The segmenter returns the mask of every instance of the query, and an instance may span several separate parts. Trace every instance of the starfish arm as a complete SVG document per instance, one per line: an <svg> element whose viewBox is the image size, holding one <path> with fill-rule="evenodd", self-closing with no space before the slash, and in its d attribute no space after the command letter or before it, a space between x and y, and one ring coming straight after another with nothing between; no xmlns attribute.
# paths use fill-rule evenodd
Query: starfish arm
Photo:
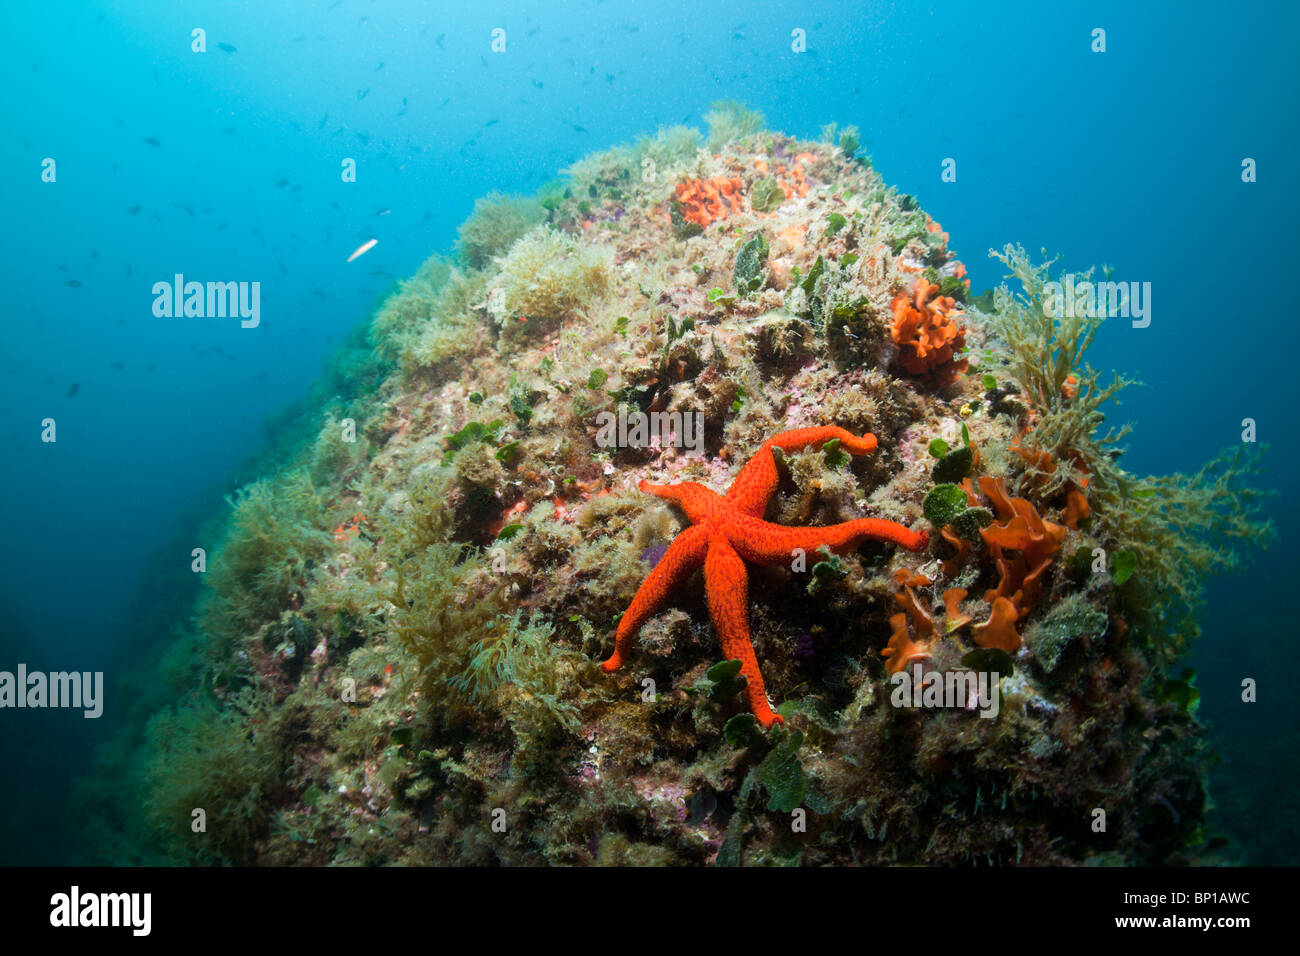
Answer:
<svg viewBox="0 0 1300 956"><path fill-rule="evenodd" d="M863 518L823 527L791 527L773 524L757 518L737 516L725 527L728 539L744 559L763 564L775 565L790 563L797 548L810 555L823 545L838 553L846 553L868 538L887 541L911 551L921 551L927 546L929 538L927 531L914 532L900 524L882 519Z"/></svg>
<svg viewBox="0 0 1300 956"><path fill-rule="evenodd" d="M681 507L692 524L697 524L716 512L723 501L723 497L701 484L694 482L688 482L670 485L658 485L642 480L638 486L641 491L673 502Z"/></svg>
<svg viewBox="0 0 1300 956"><path fill-rule="evenodd" d="M616 633L615 650L601 666L605 672L615 671L621 666L641 625L657 612L673 591L687 580L703 564L709 540L707 529L701 526L693 526L678 534L660 560L646 577L620 621Z"/></svg>
<svg viewBox="0 0 1300 956"><path fill-rule="evenodd" d="M751 640L748 622L748 601L747 594L748 572L740 556L724 536L718 534L710 539L704 565L705 579L710 614L726 659L741 660L741 674L746 678L745 693L750 709L765 729L784 720L771 710Z"/></svg>
<svg viewBox="0 0 1300 956"><path fill-rule="evenodd" d="M823 444L831 439L839 439L844 450L853 454L866 454L876 450L877 441L874 435L868 434L859 438L841 427L826 426L790 430L773 435L741 470L725 497L739 512L760 518L778 484L779 478L772 449L779 448L786 452Z"/></svg>

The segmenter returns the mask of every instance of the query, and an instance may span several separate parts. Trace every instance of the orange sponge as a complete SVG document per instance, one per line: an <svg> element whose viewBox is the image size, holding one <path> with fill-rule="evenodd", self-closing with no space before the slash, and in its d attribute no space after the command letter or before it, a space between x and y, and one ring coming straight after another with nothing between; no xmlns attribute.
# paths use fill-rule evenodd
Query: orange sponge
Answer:
<svg viewBox="0 0 1300 956"><path fill-rule="evenodd" d="M951 297L935 295L940 287L921 277L917 280L912 296L900 294L891 303L894 316L890 335L899 348L899 361L906 372L915 375L932 374L942 382L950 381L967 367L967 361L955 359L955 353L964 347L965 331L955 319L962 314Z"/></svg>

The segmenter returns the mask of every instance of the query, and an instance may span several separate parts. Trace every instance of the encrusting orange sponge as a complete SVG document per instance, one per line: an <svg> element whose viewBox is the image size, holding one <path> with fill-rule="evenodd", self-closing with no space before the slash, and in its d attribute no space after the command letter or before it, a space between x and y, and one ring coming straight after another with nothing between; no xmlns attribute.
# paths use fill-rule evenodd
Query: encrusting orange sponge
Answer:
<svg viewBox="0 0 1300 956"><path fill-rule="evenodd" d="M717 177L712 179L685 180L677 184L675 194L680 205L683 219L703 228L715 221L727 218L731 213L743 211L744 203L742 194L743 182L738 178Z"/></svg>
<svg viewBox="0 0 1300 956"><path fill-rule="evenodd" d="M968 361L955 359L956 352L964 347L965 331L955 319L962 314L951 297L935 295L940 287L920 276L917 281L912 295L900 294L892 301L893 321L890 335L899 348L899 362L907 373L915 375L933 375L941 382L947 382L966 369Z"/></svg>

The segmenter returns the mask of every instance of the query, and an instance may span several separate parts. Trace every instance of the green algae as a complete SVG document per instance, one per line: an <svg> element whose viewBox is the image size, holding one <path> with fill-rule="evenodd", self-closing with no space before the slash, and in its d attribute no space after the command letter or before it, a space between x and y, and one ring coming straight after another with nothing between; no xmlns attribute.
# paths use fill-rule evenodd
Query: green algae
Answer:
<svg viewBox="0 0 1300 956"><path fill-rule="evenodd" d="M746 685L746 680L740 673L743 662L733 659L720 662L712 666L706 673L707 683L704 687L704 692L710 700L719 701L731 698L742 692Z"/></svg>
<svg viewBox="0 0 1300 956"><path fill-rule="evenodd" d="M757 779L768 795L767 810L788 813L801 805L808 787L799 753L804 741L803 731L795 729L784 736L757 767Z"/></svg>
<svg viewBox="0 0 1300 956"><path fill-rule="evenodd" d="M762 286L766 278L765 263L769 253L769 245L761 232L755 234L751 239L742 245L737 255L733 273L736 291L742 294L753 292Z"/></svg>
<svg viewBox="0 0 1300 956"><path fill-rule="evenodd" d="M953 484L958 483L970 474L974 459L973 452L968 443L946 452L931 470L931 475L937 484Z"/></svg>
<svg viewBox="0 0 1300 956"><path fill-rule="evenodd" d="M955 484L938 484L925 496L923 508L926 518L937 528L941 528L951 522L968 508L968 500L964 491Z"/></svg>
<svg viewBox="0 0 1300 956"><path fill-rule="evenodd" d="M983 540L979 532L991 525L993 521L993 515L988 509L977 507L967 509L954 516L951 520L952 529L960 538L978 545Z"/></svg>
<svg viewBox="0 0 1300 956"><path fill-rule="evenodd" d="M580 243L574 238L546 226L540 226L518 239L503 258L498 275L489 290L489 309L498 323L514 333L531 334L550 327L554 322L589 306L608 290L612 277L612 257L607 249Z"/></svg>
<svg viewBox="0 0 1300 956"><path fill-rule="evenodd" d="M708 141L708 149L715 152L725 145L761 133L765 127L765 120L762 114L749 108L739 101L731 100L722 100L712 103L704 118L709 128Z"/></svg>
<svg viewBox="0 0 1300 956"><path fill-rule="evenodd" d="M225 708L209 702L164 710L150 722L147 733L153 743L151 758L143 774L152 797L149 807L152 822L177 857L191 863L252 863L251 849L269 827L271 794L278 784L282 754L271 725L274 715L267 700L248 690Z"/></svg>
<svg viewBox="0 0 1300 956"><path fill-rule="evenodd" d="M468 268L478 270L487 267L495 257L503 255L514 243L545 217L541 202L534 198L493 193L475 201L472 215L459 227L457 243L461 258Z"/></svg>
<svg viewBox="0 0 1300 956"><path fill-rule="evenodd" d="M784 191L775 177L768 176L755 182L750 193L750 201L753 208L761 212L772 212L785 203L786 199Z"/></svg>

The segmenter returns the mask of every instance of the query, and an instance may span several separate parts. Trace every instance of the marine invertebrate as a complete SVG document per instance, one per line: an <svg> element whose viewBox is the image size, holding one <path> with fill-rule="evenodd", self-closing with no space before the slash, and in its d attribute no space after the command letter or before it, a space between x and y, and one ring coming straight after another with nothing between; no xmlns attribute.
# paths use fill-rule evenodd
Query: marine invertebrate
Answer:
<svg viewBox="0 0 1300 956"><path fill-rule="evenodd" d="M996 522L981 530L980 534L988 545L1001 574L1000 586L986 595L986 600L993 605L998 598L1008 598L1021 617L1035 601L1042 585L1042 576L1059 550L1066 534L1066 527L1044 521L1030 502L1022 498L1008 498L1003 479L983 476L979 480L980 488L993 503L1001 523ZM1004 549L1019 551L1019 556L1009 560L1003 553Z"/></svg>
<svg viewBox="0 0 1300 956"><path fill-rule="evenodd" d="M760 518L779 482L773 450L793 451L838 439L844 452L867 455L877 447L874 434L859 438L839 427L826 426L781 432L767 440L744 467L723 496L695 482L660 486L641 481L640 489L680 505L693 525L679 534L637 592L617 628L615 650L601 666L608 673L621 667L638 630L697 569L703 566L710 614L725 654L742 662L741 674L746 678L746 697L752 711L764 728L783 721L770 707L749 634L748 617L748 573L743 562L777 565L789 562L797 549L809 554L822 546L843 554L867 538L889 541L909 550L921 551L929 541L927 532L914 532L894 522L866 517L824 527L790 527L768 523Z"/></svg>
<svg viewBox="0 0 1300 956"><path fill-rule="evenodd" d="M891 674L900 672L914 661L931 659L929 645L935 634L933 617L921 607L912 588L915 580L906 581L899 579L904 588L895 595L895 599L905 610L890 617L891 638L881 653L886 662L886 669ZM919 583L928 584L929 580L922 577ZM912 624L912 631L908 626L909 618Z"/></svg>
<svg viewBox="0 0 1300 956"><path fill-rule="evenodd" d="M1065 481L1064 488L1066 500L1062 513L1062 521L1070 530L1078 530L1079 522L1090 517L1091 509L1085 492L1088 482L1088 467L1082 456L1076 453L1073 457L1073 473L1079 477ZM1037 486L1051 482L1055 487L1055 476L1058 466L1054 456L1049 452L1030 449L1017 442L1012 445L1012 450L1024 460L1029 467L1027 477Z"/></svg>
<svg viewBox="0 0 1300 956"><path fill-rule="evenodd" d="M910 375L933 375L940 384L947 382L966 369L968 362L954 357L965 345L965 330L955 319L962 314L951 297L938 295L939 286L919 276L911 295L899 294L892 302L893 320L891 336L899 348L899 362Z"/></svg>
<svg viewBox="0 0 1300 956"><path fill-rule="evenodd" d="M1021 639L1014 626L1019 616L1016 607L1008 598L995 596L990 601L991 607L989 619L972 627L976 644L983 648L995 648L1010 654L1018 650L1021 645Z"/></svg>
<svg viewBox="0 0 1300 956"><path fill-rule="evenodd" d="M712 179L685 180L678 183L675 189L675 198L681 219L700 228L744 210L743 183L739 178L716 177Z"/></svg>

